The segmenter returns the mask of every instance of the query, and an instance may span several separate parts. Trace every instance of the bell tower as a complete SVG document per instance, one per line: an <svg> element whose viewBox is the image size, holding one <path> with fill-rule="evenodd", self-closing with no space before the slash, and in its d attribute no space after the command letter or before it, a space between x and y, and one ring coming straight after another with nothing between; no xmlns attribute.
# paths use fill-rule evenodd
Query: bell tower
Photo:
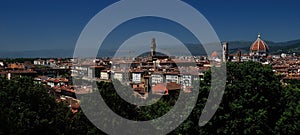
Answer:
<svg viewBox="0 0 300 135"><path fill-rule="evenodd" d="M223 50L223 56L222 59L223 57L223 62L227 62L228 58L228 43L227 42L223 42L222 44Z"/></svg>

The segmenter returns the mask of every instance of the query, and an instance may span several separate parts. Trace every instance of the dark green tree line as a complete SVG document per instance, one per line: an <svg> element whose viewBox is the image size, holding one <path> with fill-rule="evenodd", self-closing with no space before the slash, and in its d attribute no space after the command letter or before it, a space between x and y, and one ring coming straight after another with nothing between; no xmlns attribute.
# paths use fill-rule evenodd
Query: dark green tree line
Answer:
<svg viewBox="0 0 300 135"><path fill-rule="evenodd" d="M44 86L38 85L33 84L33 80L31 78L23 77L21 78L17 78L13 80L7 80L4 78L0 78L0 109L1 107L0 116L0 133L5 134L33 134L37 133L50 134L59 134L68 133L71 120L71 113L68 107L62 103L56 103L54 97L50 96L47 90Z"/></svg>
<svg viewBox="0 0 300 135"><path fill-rule="evenodd" d="M245 62L241 63L227 63L227 78L226 85L222 101L215 114L209 122L203 127L198 127L198 122L210 91L211 77L211 70L206 73L203 81L200 81L200 87L199 94L196 106L193 110L188 119L172 132L169 134L269 134L295 134L299 133L300 127L300 92L299 83L296 81L289 82L287 86L281 84L279 76L274 75L271 66L261 64L254 62ZM97 129L87 118L81 110L73 116L69 109L63 103L56 103L53 97L48 94L46 89L42 86L33 84L31 78L21 78L14 80L7 80L1 77L0 86L0 134L33 134L37 133L52 134L104 134L101 130ZM94 91L101 94L107 105L116 113L125 118L133 120L147 120L154 119L161 116L170 110L176 101L178 95L174 95L164 96L155 103L149 106L137 106L129 103L122 99L114 89L114 84L107 82L101 82L97 84L100 91ZM122 90L126 91L131 98L135 98L131 92L131 88L124 86L119 86ZM93 102L88 99L81 102Z"/></svg>

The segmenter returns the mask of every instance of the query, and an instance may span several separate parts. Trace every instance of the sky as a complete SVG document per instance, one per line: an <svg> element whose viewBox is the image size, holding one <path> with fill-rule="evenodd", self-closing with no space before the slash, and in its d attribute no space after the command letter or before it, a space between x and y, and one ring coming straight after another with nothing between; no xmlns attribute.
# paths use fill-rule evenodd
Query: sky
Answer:
<svg viewBox="0 0 300 135"><path fill-rule="evenodd" d="M60 49L69 49L74 47L81 32L89 21L101 10L117 1L111 0L24 0L0 0L0 51L14 51ZM263 39L271 41L279 42L300 39L300 1L296 0L277 1L275 0L249 0L245 1L235 0L229 0L225 1L221 0L183 0L195 8L204 15L216 32L221 41L229 41L240 40L253 41L257 38L257 34L261 33Z"/></svg>

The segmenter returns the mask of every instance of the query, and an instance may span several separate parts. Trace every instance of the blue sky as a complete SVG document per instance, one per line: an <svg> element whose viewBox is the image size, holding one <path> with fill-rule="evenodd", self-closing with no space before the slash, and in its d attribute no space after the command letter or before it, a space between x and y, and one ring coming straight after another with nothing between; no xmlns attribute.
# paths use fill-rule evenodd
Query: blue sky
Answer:
<svg viewBox="0 0 300 135"><path fill-rule="evenodd" d="M1 51L29 50L52 49L59 49L74 48L76 41L84 27L92 17L104 8L117 1L107 0L46 0L0 0L0 41ZM300 2L296 0L277 1L269 0L262 1L256 0L247 1L231 0L226 1L206 0L184 0L189 4L201 12L211 24L222 41L241 40L255 40L258 33L262 33L262 38L267 40L276 41L284 41L300 39Z"/></svg>

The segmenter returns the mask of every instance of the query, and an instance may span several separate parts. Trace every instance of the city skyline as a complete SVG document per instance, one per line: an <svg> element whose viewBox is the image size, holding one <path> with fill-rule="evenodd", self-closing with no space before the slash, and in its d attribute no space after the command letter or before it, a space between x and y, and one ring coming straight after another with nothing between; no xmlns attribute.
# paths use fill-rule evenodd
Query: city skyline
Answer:
<svg viewBox="0 0 300 135"><path fill-rule="evenodd" d="M228 1L172 0L79 0L75 1L43 0L1 0L0 5L0 101L0 134L138 134L246 134L296 134L300 132L300 23L299 0L282 1L263 0L243 1L234 0Z"/></svg>

